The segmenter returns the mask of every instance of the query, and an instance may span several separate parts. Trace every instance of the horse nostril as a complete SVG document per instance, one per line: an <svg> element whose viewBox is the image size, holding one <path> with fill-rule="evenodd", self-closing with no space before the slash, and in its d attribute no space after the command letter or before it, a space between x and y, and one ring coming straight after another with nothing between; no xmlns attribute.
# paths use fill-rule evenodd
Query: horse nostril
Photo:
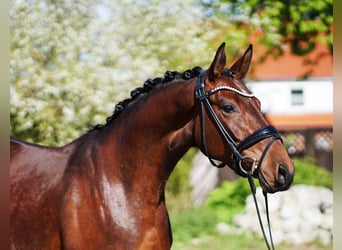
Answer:
<svg viewBox="0 0 342 250"><path fill-rule="evenodd" d="M282 186L286 184L286 179L287 181L288 177L289 174L287 169L284 165L280 164L278 170L278 180L277 180L280 185Z"/></svg>

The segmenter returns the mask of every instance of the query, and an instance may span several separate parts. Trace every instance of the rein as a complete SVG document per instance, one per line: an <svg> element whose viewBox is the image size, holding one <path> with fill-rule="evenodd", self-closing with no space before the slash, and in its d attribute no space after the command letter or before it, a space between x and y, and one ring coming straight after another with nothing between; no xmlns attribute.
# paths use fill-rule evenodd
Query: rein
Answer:
<svg viewBox="0 0 342 250"><path fill-rule="evenodd" d="M206 71L202 71L199 76L195 88L195 96L200 102L200 114L201 136L202 145L205 153L212 165L221 168L225 166L224 162L218 165L211 157L206 146L205 122L204 113L205 108L214 124L231 150L233 163L232 169L240 176L245 178L247 177L253 196L259 222L267 249L271 249L263 225L258 205L255 194L256 194L256 189L254 183L253 176L254 172L258 171L258 176L263 179L265 179L261 171L259 171L264 158L274 141L278 140L282 140L276 128L270 125L260 128L248 136L238 144L237 144L221 123L210 104L209 97L219 91L230 91L247 98L252 98L254 95L226 86L221 86L214 88L207 92L205 90L205 75ZM269 137L273 137L266 146L262 154L258 163L255 158L247 155L242 155L242 151ZM272 249L274 249L269 217L267 194L263 192L265 198L266 212L269 233ZM252 161L252 165L250 170L245 170L242 165L244 160L251 159ZM264 185L268 185L266 181ZM232 72L229 74L233 76Z"/></svg>

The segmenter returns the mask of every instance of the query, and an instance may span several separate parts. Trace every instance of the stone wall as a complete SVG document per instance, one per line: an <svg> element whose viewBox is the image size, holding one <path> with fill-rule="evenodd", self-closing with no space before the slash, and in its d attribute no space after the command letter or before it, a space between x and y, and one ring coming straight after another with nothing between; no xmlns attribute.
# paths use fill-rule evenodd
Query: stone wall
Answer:
<svg viewBox="0 0 342 250"><path fill-rule="evenodd" d="M288 191L268 195L270 218L274 244L276 245L282 242L285 242L292 245L308 243L318 239L322 244L327 245L332 244L333 236L333 192L326 188L302 185L296 185L291 187ZM246 199L246 206L244 212L234 217L234 224L232 227L221 223L216 226L221 233L237 233L258 234L262 236L252 195ZM268 235L265 212L264 199L261 189L257 188L257 198L262 215L266 232Z"/></svg>

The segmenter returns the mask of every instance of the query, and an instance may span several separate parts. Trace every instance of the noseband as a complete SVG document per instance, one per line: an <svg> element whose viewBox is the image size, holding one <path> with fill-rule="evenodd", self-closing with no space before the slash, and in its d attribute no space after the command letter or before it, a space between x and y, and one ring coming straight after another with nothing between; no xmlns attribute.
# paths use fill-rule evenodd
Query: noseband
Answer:
<svg viewBox="0 0 342 250"><path fill-rule="evenodd" d="M221 168L225 166L225 163L216 164L211 157L206 146L205 124L204 113L204 105L209 116L223 138L231 150L232 152L232 160L233 164L231 167L235 172L242 177L247 177L252 191L260 225L267 248L270 249L261 219L259 210L255 195L256 190L253 179L253 173L257 171L260 178L265 179L262 173L260 170L262 162L265 156L273 143L277 140L282 141L281 137L275 127L270 125L260 128L248 136L238 144L234 141L232 137L224 127L214 111L209 101L209 97L219 91L230 91L247 98L251 98L255 96L228 86L219 86L207 92L205 90L205 75L206 71L202 71L198 78L195 88L195 96L200 102L200 107L201 141L205 153L212 165ZM242 155L242 151L249 148L263 140L272 137L266 146L257 164L256 158L246 155ZM271 232L269 220L268 205L266 192L264 193L266 206L266 211L270 237L272 245L272 249L274 249ZM243 161L247 159L252 160L252 166L250 170L243 169ZM234 73L228 70L228 74L232 77L234 77ZM264 185L269 185L265 180Z"/></svg>

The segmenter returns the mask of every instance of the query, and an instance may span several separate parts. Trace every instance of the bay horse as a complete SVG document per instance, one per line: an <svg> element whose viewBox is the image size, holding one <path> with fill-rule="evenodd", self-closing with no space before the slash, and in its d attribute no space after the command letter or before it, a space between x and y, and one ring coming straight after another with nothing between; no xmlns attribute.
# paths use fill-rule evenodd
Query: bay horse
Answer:
<svg viewBox="0 0 342 250"><path fill-rule="evenodd" d="M252 54L251 44L243 55L229 68L226 67L225 43L218 48L210 67L206 70L196 67L183 73L167 71L163 78L157 78L146 81L143 87L135 89L131 92L131 97L117 104L112 116L108 117L105 124L95 126L79 138L64 146L58 147L46 147L11 138L10 143L10 249L170 249L172 242L171 228L165 202L165 185L178 160L192 147L196 147L203 151L215 165L228 165L243 177L246 173L252 171L253 177L258 179L264 192L272 193L289 189L294 175L294 165L282 143L280 136L274 127L268 124L260 110L260 102L248 89L243 81L251 62Z"/></svg>

